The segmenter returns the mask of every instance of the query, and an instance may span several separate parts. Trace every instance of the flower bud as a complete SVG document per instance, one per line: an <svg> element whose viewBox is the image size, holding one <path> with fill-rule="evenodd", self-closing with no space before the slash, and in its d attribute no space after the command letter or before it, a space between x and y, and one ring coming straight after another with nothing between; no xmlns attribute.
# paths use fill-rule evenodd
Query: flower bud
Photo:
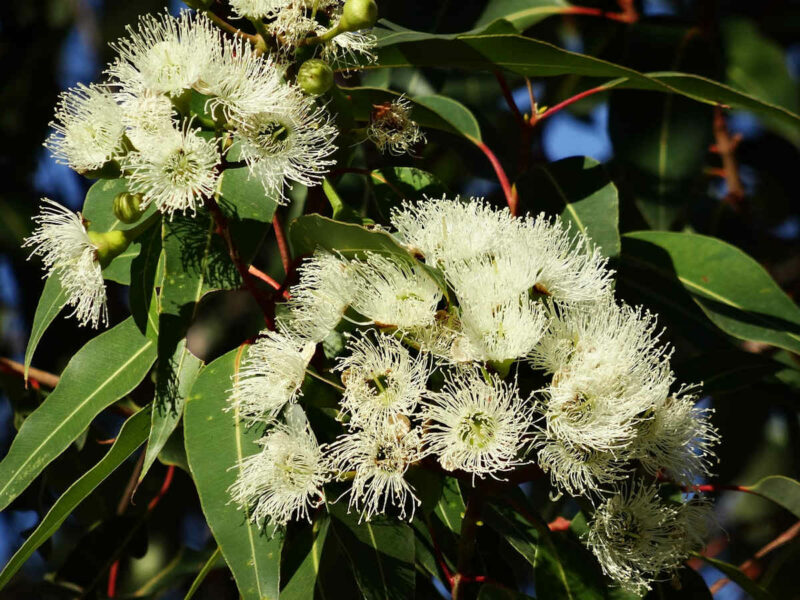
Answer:
<svg viewBox="0 0 800 600"><path fill-rule="evenodd" d="M339 30L347 32L370 28L375 24L378 14L378 9L375 0L346 0L341 19L339 23Z"/></svg>
<svg viewBox="0 0 800 600"><path fill-rule="evenodd" d="M333 85L333 72L331 68L325 61L318 59L311 59L304 62L299 69L297 76L297 83L304 92L310 95L320 95L326 92Z"/></svg>
<svg viewBox="0 0 800 600"><path fill-rule="evenodd" d="M87 232L89 238L96 251L97 260L101 266L105 267L117 256L123 252L129 246L131 241L125 231L117 230L102 233L91 231Z"/></svg>
<svg viewBox="0 0 800 600"><path fill-rule="evenodd" d="M142 200L142 194L135 194L128 192L122 192L115 197L113 203L113 211L116 218L120 221L127 224L136 222L140 217L142 213L140 207Z"/></svg>

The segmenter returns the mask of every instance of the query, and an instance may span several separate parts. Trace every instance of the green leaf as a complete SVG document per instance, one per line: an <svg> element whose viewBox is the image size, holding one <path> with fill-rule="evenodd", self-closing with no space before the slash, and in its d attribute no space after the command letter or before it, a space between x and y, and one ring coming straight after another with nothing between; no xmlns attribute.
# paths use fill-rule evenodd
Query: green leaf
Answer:
<svg viewBox="0 0 800 600"><path fill-rule="evenodd" d="M800 482L784 476L775 475L769 476L750 486L746 486L749 491L772 501L794 514L800 520Z"/></svg>
<svg viewBox="0 0 800 600"><path fill-rule="evenodd" d="M366 600L404 600L414 597L415 581L415 571L414 564L415 550L414 533L410 526L403 521L381 517L358 524L359 515L347 513L347 508L341 503L328 505L332 518L331 526L342 550L346 555L352 567L360 590Z"/></svg>
<svg viewBox="0 0 800 600"><path fill-rule="evenodd" d="M424 96L415 98L405 98L411 105L411 117L420 127L436 129L460 136L470 136L478 140L482 139L477 121L470 111L459 102L443 96ZM351 104L354 118L363 121L368 121L374 105L378 105L398 100L402 94L379 88L360 87L342 88Z"/></svg>
<svg viewBox="0 0 800 600"><path fill-rule="evenodd" d="M150 205L134 223L124 223L116 218L113 211L113 200L120 193L128 191L127 181L123 178L116 179L99 179L92 185L87 193L82 210L83 217L89 221L89 229L93 231L104 232L116 230L128 230L136 227L156 212L156 205ZM130 284L130 277L131 263L141 250L141 243L135 240L125 252L114 258L111 263L103 269L104 278L125 285Z"/></svg>
<svg viewBox="0 0 800 600"><path fill-rule="evenodd" d="M645 596L645 600L712 600L712 595L703 578L698 572L693 569L686 567L682 567L678 572L678 578L677 582L669 581L656 582L652 590Z"/></svg>
<svg viewBox="0 0 800 600"><path fill-rule="evenodd" d="M800 310L756 261L737 248L713 237L684 233L643 231L624 234L622 259L648 269L665 279L679 282L711 321L728 334L738 338L767 343L795 352L800 352Z"/></svg>
<svg viewBox="0 0 800 600"><path fill-rule="evenodd" d="M309 548L307 554L280 594L281 600L305 600L314 597L314 592L317 586L321 558L330 525L330 518L325 513L315 518L313 527L303 530L309 534Z"/></svg>
<svg viewBox="0 0 800 600"><path fill-rule="evenodd" d="M159 592L163 592L182 584L188 576L199 572L206 575L213 569L222 568L227 568L225 561L218 549L198 551L189 549L185 547L181 547L176 554L164 567L149 579L140 584L136 590L121 597L146 598L157 598ZM185 599L190 597L188 593Z"/></svg>
<svg viewBox="0 0 800 600"><path fill-rule="evenodd" d="M764 355L734 350L715 351L693 356L673 363L678 380L686 382L703 382L703 392L707 394L721 394L728 393L754 385L769 376L777 374L784 367L780 363Z"/></svg>
<svg viewBox="0 0 800 600"><path fill-rule="evenodd" d="M460 535L461 529L461 525L466 509L459 487L458 480L453 477L445 477L443 481L443 490L434 511L436 515L445 525L449 529L457 535Z"/></svg>
<svg viewBox="0 0 800 600"><path fill-rule="evenodd" d="M225 169L220 178L219 187L221 196L218 200L220 207L228 217L240 221L255 221L265 224L271 224L277 205L275 199L267 196L258 178L252 176L248 167Z"/></svg>
<svg viewBox="0 0 800 600"><path fill-rule="evenodd" d="M158 330L157 314L152 305L157 299L155 287L157 279L159 283L163 277L162 227L153 227L141 235L139 242L143 245L140 254L132 261L129 297L130 310L134 319L141 330L157 334Z"/></svg>
<svg viewBox="0 0 800 600"><path fill-rule="evenodd" d="M405 32L382 40L377 63L363 65L364 69L414 67L452 67L493 71L502 68L522 76L543 77L572 74L611 79L600 86L604 89L621 87L678 93L705 103L726 105L747 110L778 120L786 127L797 127L800 123L800 116L783 107L768 103L702 76L670 71L644 73L600 59L564 50L552 44L518 35L501 33L436 35L417 32Z"/></svg>
<svg viewBox="0 0 800 600"><path fill-rule="evenodd" d="M150 432L144 460L139 480L141 482L159 455L179 423L182 416L186 397L195 381L202 366L202 361L193 355L186 346L186 339L179 342L174 354L169 360L168 370L171 374L165 395L157 396L153 406Z"/></svg>
<svg viewBox="0 0 800 600"><path fill-rule="evenodd" d="M723 21L721 29L723 43L727 60L726 76L729 84L759 99L788 109L796 112L800 111L800 89L789 71L784 49L779 44L763 34L755 23L745 17L728 17ZM796 127L786 127L782 121L767 117L765 124L790 140L796 145L800 145L800 129Z"/></svg>
<svg viewBox="0 0 800 600"><path fill-rule="evenodd" d="M257 428L247 428L236 410L228 411L227 398L241 358L241 350L232 350L202 369L185 404L184 429L187 457L203 510L210 528L235 578L239 591L245 600L278 597L282 536L278 533L271 537L252 522L247 512L230 502L229 488L235 481L244 458L259 451Z"/></svg>
<svg viewBox="0 0 800 600"><path fill-rule="evenodd" d="M573 11L575 7L562 0L489 0L486 7L476 23L476 28L484 27L499 19L503 19L512 24L517 31L521 32L550 16L556 14L567 14Z"/></svg>
<svg viewBox="0 0 800 600"><path fill-rule="evenodd" d="M42 471L54 459L82 434L97 414L135 388L148 372L155 358L155 344L139 331L134 320L130 318L91 340L73 356L62 374L58 385L37 410L26 419L0 466L0 511L8 506Z"/></svg>
<svg viewBox="0 0 800 600"><path fill-rule="evenodd" d="M594 560L589 558L584 548L575 542L551 535L544 522L532 524L516 511L504 506L491 505L486 512L487 523L500 534L533 566L537 596L544 598L562 598L566 600L602 600L604 596L602 583L596 571Z"/></svg>
<svg viewBox="0 0 800 600"><path fill-rule="evenodd" d="M210 571L216 568L219 568L225 565L219 545L206 562L204 563L197 576L192 583L183 600L190 600L196 592Z"/></svg>
<svg viewBox="0 0 800 600"><path fill-rule="evenodd" d="M39 524L8 562L0 573L0 590L5 586L33 553L48 539L54 534L75 508L139 447L147 437L149 414L149 410L143 410L129 418L123 425L114 443L104 457L93 467L71 485L58 499Z"/></svg>
<svg viewBox="0 0 800 600"><path fill-rule="evenodd" d="M27 380L28 371L36 349L41 338L49 326L67 303L66 291L61 287L60 280L56 274L48 278L45 284L36 309L24 359L24 375Z"/></svg>
<svg viewBox="0 0 800 600"><path fill-rule="evenodd" d="M622 167L622 177L630 189L643 216L651 228L668 230L681 221L691 198L692 185L701 176L712 135L712 108L676 94L660 94L650 91L616 89L610 94L608 131L613 145L615 161ZM715 54L707 39L687 27L667 23L638 23L627 30L626 41L626 63L640 71L651 71L662 68L690 70L698 75L710 75L717 71L713 58Z"/></svg>
<svg viewBox="0 0 800 600"><path fill-rule="evenodd" d="M535 214L540 210L553 214L560 214L565 223L570 224L578 231L589 235L602 250L604 255L611 257L618 255L620 250L620 241L618 228L619 214L619 200L617 188L611 181L602 164L589 157L570 157L536 168L517 183L521 207Z"/></svg>
<svg viewBox="0 0 800 600"><path fill-rule="evenodd" d="M697 553L694 553L695 558L702 560L713 567L719 570L740 587L755 600L772 600L773 596L745 574L736 566L726 562Z"/></svg>

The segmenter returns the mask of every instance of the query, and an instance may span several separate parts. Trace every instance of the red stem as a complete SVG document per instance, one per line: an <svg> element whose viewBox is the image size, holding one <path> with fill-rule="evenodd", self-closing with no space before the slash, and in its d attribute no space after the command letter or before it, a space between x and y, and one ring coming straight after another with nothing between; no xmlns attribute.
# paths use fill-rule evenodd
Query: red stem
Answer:
<svg viewBox="0 0 800 600"><path fill-rule="evenodd" d="M510 211L512 215L516 216L518 208L518 201L516 189L511 186L508 178L501 164L494 153L480 140L468 136L471 141L485 154L495 171L500 184L502 188Z"/></svg>
<svg viewBox="0 0 800 600"><path fill-rule="evenodd" d="M549 530L553 532L561 532L569 530L570 524L571 526L571 521L560 516L548 524Z"/></svg>
<svg viewBox="0 0 800 600"><path fill-rule="evenodd" d="M151 512L160 501L169 489L173 479L175 466L170 465L167 470L166 474L161 487L157 495L152 499L148 505L148 510Z"/></svg>
<svg viewBox="0 0 800 600"><path fill-rule="evenodd" d="M429 520L426 518L426 525L432 540L437 561L443 573L450 588L452 589L453 585L453 577L447 565L436 538L432 527Z"/></svg>
<svg viewBox="0 0 800 600"><path fill-rule="evenodd" d="M107 596L110 598L114 598L116 593L116 586L119 567L119 560L116 560L111 566L109 571L107 589Z"/></svg>
<svg viewBox="0 0 800 600"><path fill-rule="evenodd" d="M291 297L287 290L282 290L282 284L281 284L267 274L252 265L248 266L248 272L255 277L265 282L276 290L280 291L283 298L287 300Z"/></svg>
<svg viewBox="0 0 800 600"><path fill-rule="evenodd" d="M531 126L572 104L588 96L605 91L609 88L604 85L587 90L569 98L550 108L540 115L534 114L531 118Z"/></svg>
<svg viewBox="0 0 800 600"><path fill-rule="evenodd" d="M285 274L288 273L291 262L291 258L285 234L278 213L276 211L273 217L273 228L275 235Z"/></svg>
<svg viewBox="0 0 800 600"><path fill-rule="evenodd" d="M516 103L506 80L501 71L495 69L494 74L500 86L504 98L516 120L517 120L521 127L525 127L527 124Z"/></svg>
<svg viewBox="0 0 800 600"><path fill-rule="evenodd" d="M598 8L584 7L573 7L561 13L568 15L585 15L601 17L607 19L625 23L633 23L638 20L638 16L635 11L628 11L616 13L612 12L604 11Z"/></svg>

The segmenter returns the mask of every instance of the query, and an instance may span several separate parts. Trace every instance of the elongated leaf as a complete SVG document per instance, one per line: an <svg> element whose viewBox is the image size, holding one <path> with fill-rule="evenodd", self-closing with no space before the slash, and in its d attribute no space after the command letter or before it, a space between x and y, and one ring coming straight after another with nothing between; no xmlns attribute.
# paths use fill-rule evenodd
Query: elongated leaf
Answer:
<svg viewBox="0 0 800 600"><path fill-rule="evenodd" d="M28 371L36 349L41 338L49 326L66 304L67 300L66 291L62 288L59 278L51 275L46 281L35 312L31 331L24 358L24 375L27 380Z"/></svg>
<svg viewBox="0 0 800 600"><path fill-rule="evenodd" d="M328 533L330 518L324 514L315 519L313 528L308 529L310 545L308 553L281 592L280 596L282 600L304 600L314 597L323 549Z"/></svg>
<svg viewBox="0 0 800 600"><path fill-rule="evenodd" d="M243 168L226 169L221 176L219 186L221 197L219 201L220 206L228 217L238 221L251 220L266 224L271 224L277 205L275 199L266 196L263 186L257 178L252 176L248 168Z"/></svg>
<svg viewBox="0 0 800 600"><path fill-rule="evenodd" d="M459 102L450 98L439 95L433 95L429 96L418 96L414 98L415 103L429 109L438 115L448 123L453 129L469 139L481 141L481 131L477 120L469 109Z"/></svg>
<svg viewBox="0 0 800 600"><path fill-rule="evenodd" d="M104 457L92 468L70 486L55 503L33 532L0 572L0 590L5 586L39 546L52 536L77 506L139 447L147 437L149 418L149 410L143 410L129 418L124 424L111 447Z"/></svg>
<svg viewBox="0 0 800 600"><path fill-rule="evenodd" d="M533 566L537 595L544 598L563 598L567 600L586 600L593 599L602 600L604 596L602 583L591 559L587 559L586 551L576 543L551 535L544 523L533 525L517 512L504 506L490 506L486 513L486 519L490 526L499 533Z"/></svg>
<svg viewBox="0 0 800 600"><path fill-rule="evenodd" d="M239 417L238 411L226 411L228 395L241 358L239 350L233 350L206 366L196 380L185 406L184 429L187 456L203 510L210 528L235 578L240 593L245 600L258 600L278 597L282 537L279 533L272 537L258 528L249 518L249 514L230 502L228 489L235 481L244 458L258 451L260 447L255 443L259 436L257 428L248 429Z"/></svg>
<svg viewBox="0 0 800 600"><path fill-rule="evenodd" d="M165 396L157 397L153 407L150 432L144 460L139 480L143 480L149 469L158 457L170 437L178 425L182 416L186 397L195 381L203 363L188 350L185 338L178 345L173 356L170 360L169 370L172 374Z"/></svg>
<svg viewBox="0 0 800 600"><path fill-rule="evenodd" d="M52 460L62 453L86 429L97 414L136 387L148 372L155 358L155 344L139 331L133 319L129 318L90 341L72 358L62 374L58 385L37 410L28 417L15 438L7 455L0 464L0 511L4 508L30 484Z"/></svg>
<svg viewBox="0 0 800 600"><path fill-rule="evenodd" d="M787 477L774 475L776 476L769 476L746 488L752 492L762 496L780 505L800 519L800 482Z"/></svg>
<svg viewBox="0 0 800 600"><path fill-rule="evenodd" d="M700 554L695 554L696 558L702 560L720 571L737 584L755 600L772 600L773 596L745 574L737 567L729 563Z"/></svg>
<svg viewBox="0 0 800 600"><path fill-rule="evenodd" d="M221 553L221 550L218 546L209 558L203 565L198 574L192 583L183 600L190 600L194 595L211 570L225 566L224 560Z"/></svg>
<svg viewBox="0 0 800 600"><path fill-rule="evenodd" d="M570 74L612 79L599 87L606 89L625 87L678 93L702 102L727 105L752 111L779 121L786 127L797 127L800 123L800 117L786 108L769 103L702 76L669 71L641 73L629 68L589 56L567 51L546 42L506 33L464 34L435 35L416 32L405 32L383 38L378 61L363 68L387 68L420 66L453 67L468 69L493 70L502 68L522 76L543 77Z"/></svg>
<svg viewBox="0 0 800 600"><path fill-rule="evenodd" d="M537 168L517 183L521 207L532 212L543 210L551 214L560 214L565 223L570 224L578 231L589 235L607 257L616 256L620 250L620 241L618 228L619 214L619 198L617 188L611 181L601 164L589 157L571 157Z"/></svg>
<svg viewBox="0 0 800 600"><path fill-rule="evenodd" d="M795 352L800 352L800 310L757 262L737 248L715 238L695 234L663 232L631 232L623 237L623 260L647 268L667 280L677 280L713 323L728 334L738 338L768 343Z"/></svg>
<svg viewBox="0 0 800 600"><path fill-rule="evenodd" d="M445 525L449 529L459 536L461 529L461 525L466 509L459 487L458 480L453 477L445 477L443 481L443 486L442 493L435 508L435 514Z"/></svg>
<svg viewBox="0 0 800 600"><path fill-rule="evenodd" d="M414 597L415 581L414 556L414 535L410 526L402 521L380 517L368 522L358 523L358 514L347 514L347 507L340 502L329 506L332 517L331 527L343 552L347 555L364 598L368 600L404 600Z"/></svg>
<svg viewBox="0 0 800 600"><path fill-rule="evenodd" d="M516 30L521 32L548 17L557 14L567 14L573 11L575 7L562 0L490 0L476 23L476 29L488 25L497 19L504 19L513 25Z"/></svg>

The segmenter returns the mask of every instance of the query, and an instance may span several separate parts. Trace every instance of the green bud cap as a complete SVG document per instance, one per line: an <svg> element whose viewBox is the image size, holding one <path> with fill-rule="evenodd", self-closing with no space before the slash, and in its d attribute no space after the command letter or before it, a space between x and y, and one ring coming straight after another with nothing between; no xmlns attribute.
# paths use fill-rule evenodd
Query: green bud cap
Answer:
<svg viewBox="0 0 800 600"><path fill-rule="evenodd" d="M374 26L378 16L378 8L375 0L346 0L343 10L342 16L338 26L339 30L347 32L370 28Z"/></svg>
<svg viewBox="0 0 800 600"><path fill-rule="evenodd" d="M303 63L300 68L297 75L297 83L304 92L310 95L321 95L330 89L333 83L334 76L331 68L325 61L318 59L310 59Z"/></svg>
<svg viewBox="0 0 800 600"><path fill-rule="evenodd" d="M142 194L133 194L129 192L122 192L115 197L113 203L113 211L116 218L120 221L127 224L136 222L140 217L142 213L140 207L142 200Z"/></svg>
<svg viewBox="0 0 800 600"><path fill-rule="evenodd" d="M91 231L87 232L89 239L96 249L98 262L104 267L108 265L114 258L126 250L131 241L124 231L118 230L102 233Z"/></svg>

